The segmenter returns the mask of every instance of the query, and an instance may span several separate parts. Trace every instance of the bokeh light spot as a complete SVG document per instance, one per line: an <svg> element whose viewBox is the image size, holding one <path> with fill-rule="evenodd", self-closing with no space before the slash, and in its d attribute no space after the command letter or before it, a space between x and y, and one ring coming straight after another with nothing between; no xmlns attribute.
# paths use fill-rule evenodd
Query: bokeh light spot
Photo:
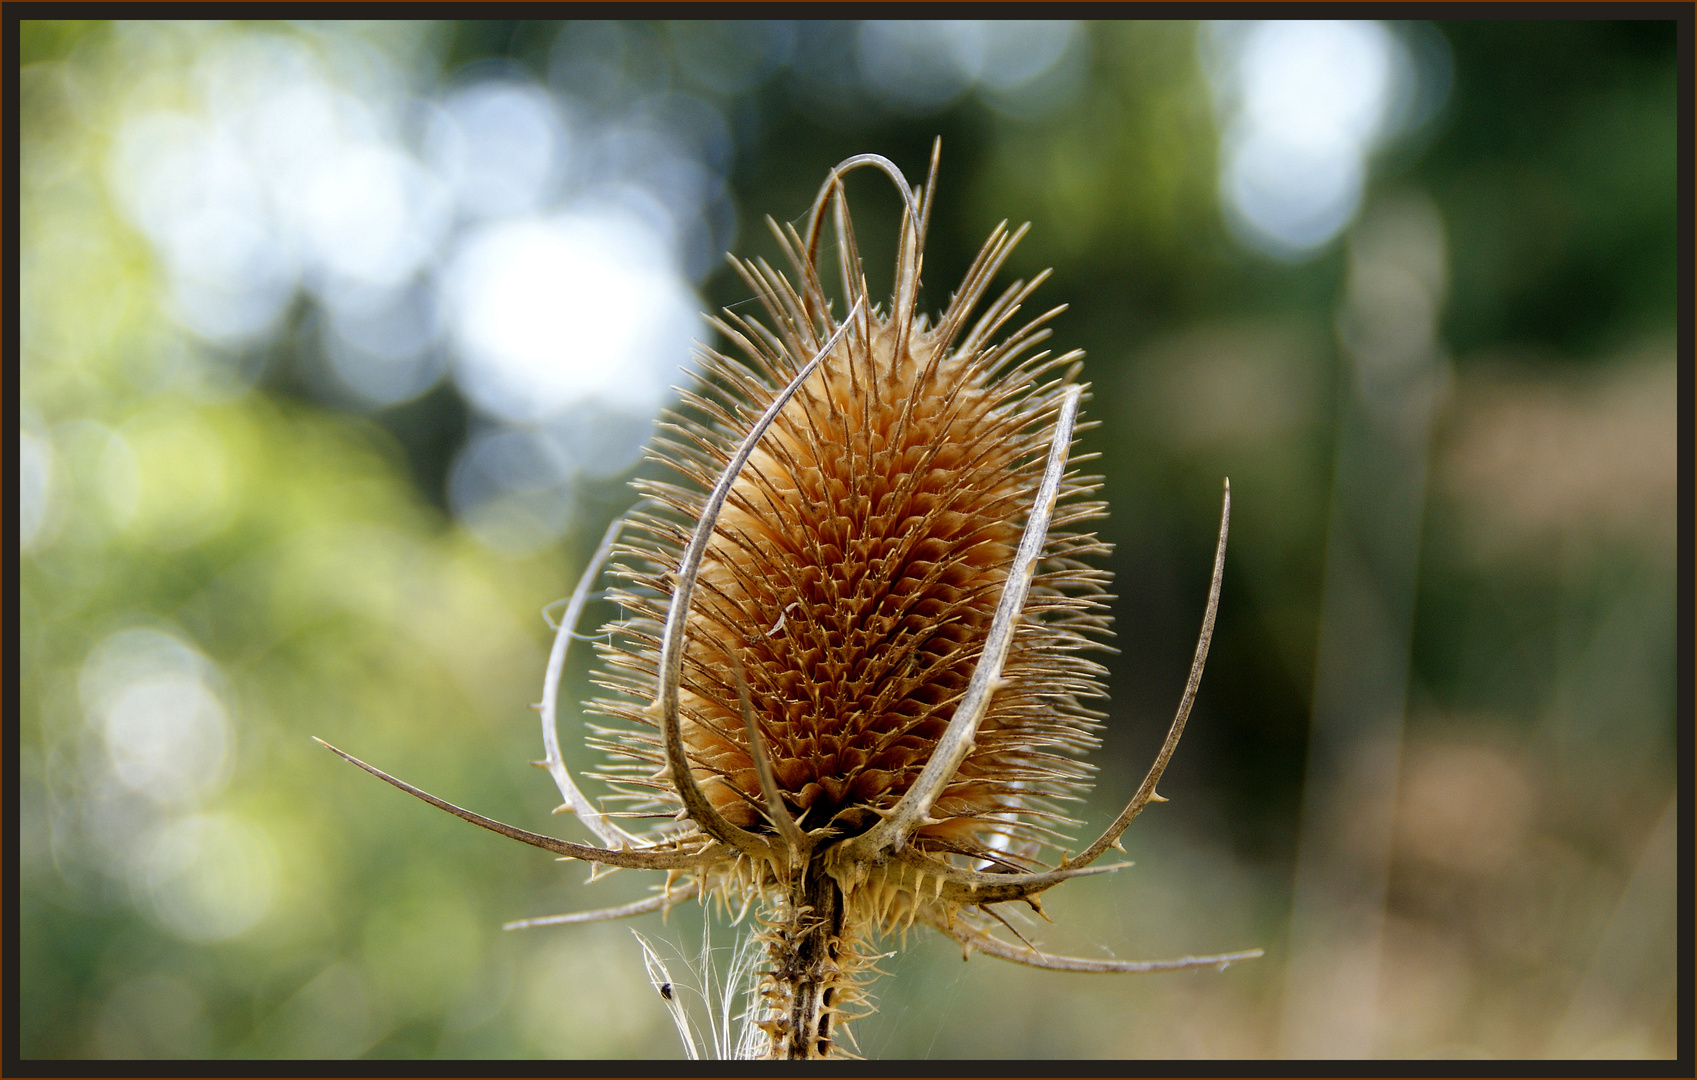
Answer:
<svg viewBox="0 0 1697 1080"><path fill-rule="evenodd" d="M141 678L123 688L108 706L103 730L116 775L129 787L163 801L175 801L219 783L226 753L228 724L222 705L200 679L174 674Z"/></svg>
<svg viewBox="0 0 1697 1080"><path fill-rule="evenodd" d="M157 918L171 932L187 941L207 943L231 939L248 931L268 912L274 889L274 850L267 834L254 823L226 814L192 815L166 824L152 837L140 875Z"/></svg>
<svg viewBox="0 0 1697 1080"><path fill-rule="evenodd" d="M698 328L695 299L679 278L658 235L641 220L611 213L593 215L567 214L551 218L506 221L471 235L448 269L445 282L460 359L459 381L474 403L491 415L509 421L539 421L587 399L651 415L660 406Z"/></svg>
<svg viewBox="0 0 1697 1080"><path fill-rule="evenodd" d="M111 635L90 653L81 676L81 694L90 720L104 738L113 773L124 786L162 804L183 803L217 791L224 782L230 739L229 713L211 682L219 676L211 661L174 635L150 628L136 628Z"/></svg>
<svg viewBox="0 0 1697 1080"><path fill-rule="evenodd" d="M503 80L472 83L450 94L432 118L426 137L425 153L434 168L452 186L461 213L474 217L530 213L542 208L561 169L568 137L558 110L545 92L535 85Z"/></svg>
<svg viewBox="0 0 1697 1080"><path fill-rule="evenodd" d="M1416 74L1408 50L1383 24L1371 21L1311 20L1213 24L1203 41L1211 54L1216 100L1222 119L1220 194L1228 222L1247 245L1278 258L1297 259L1329 242L1347 226L1360 206L1370 156L1393 131L1391 121L1406 114L1393 106L1410 96Z"/></svg>
<svg viewBox="0 0 1697 1080"><path fill-rule="evenodd" d="M856 60L867 88L894 108L921 116L942 110L967 90L983 69L987 44L985 23L975 20L867 20L860 25L856 42Z"/></svg>

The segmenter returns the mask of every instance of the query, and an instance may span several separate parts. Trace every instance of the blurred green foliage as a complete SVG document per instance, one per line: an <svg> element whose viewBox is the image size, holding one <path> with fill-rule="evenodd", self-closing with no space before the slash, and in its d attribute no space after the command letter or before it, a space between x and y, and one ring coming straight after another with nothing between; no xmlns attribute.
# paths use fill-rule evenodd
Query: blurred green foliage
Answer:
<svg viewBox="0 0 1697 1080"><path fill-rule="evenodd" d="M315 396L302 376L301 312L266 346L227 356L172 327L154 254L114 210L105 180L114 128L132 96L184 94L166 54L131 54L111 23L30 21L20 25L22 433L51 449L47 519L19 562L19 1054L25 1058L680 1056L624 925L501 933L503 920L637 899L644 883L625 873L605 883L447 819L345 767L308 741L316 733L451 800L528 829L558 830L533 715L549 637L538 611L567 593L587 547L624 502L617 484L593 491L565 543L521 559L486 550L447 514L443 480L468 424L465 403L449 388L367 415ZM1389 907L1385 1054L1541 1057L1594 1016L1600 1054L1673 1053L1672 972L1597 954L1640 882L1663 926L1646 841L1674 791L1674 350L1677 73L1673 22L1473 21L1439 26L1454 65L1449 103L1427 132L1381 159L1368 192L1423 190L1447 228L1451 288L1440 326L1453 362L1435 441L1417 606L1404 787ZM1069 304L1055 340L1084 349L1115 552L1117 645L1099 791L1082 816L1100 822L1136 783L1179 694L1201 608L1222 474L1237 500L1220 627L1196 716L1163 790L1174 801L1127 834L1138 868L1064 891L1049 903L1056 949L1152 957L1265 944L1269 958L1225 972L1108 980L1001 968L916 932L876 992L883 1011L856 1028L867 1056L1269 1056L1277 1052L1284 933L1301 800L1341 373L1332 325L1346 267L1339 244L1295 265L1245 252L1220 224L1215 118L1189 23L1091 24L1087 82L1061 114L1021 120L969 96L934 116L819 109L783 74L721 102L738 135L731 185L742 218L738 254L773 255L762 218L795 219L832 163L874 150L918 175L938 134L944 152L926 278L937 307L997 220L1033 222L1008 276L1055 268L1038 301ZM112 781L90 654L116 633L157 631L213 664L228 753L182 800L152 801ZM493 57L543 70L554 24L468 22L419 28L406 45L423 87ZM868 264L888 262L897 200L856 177ZM155 831L186 820L228 842L184 863L159 854ZM642 930L695 948L702 916L682 908ZM745 300L743 284L721 271L702 286L709 308ZM578 647L562 700L588 696L586 647ZM244 896L250 923L222 937L210 927ZM591 765L567 710L568 763Z"/></svg>

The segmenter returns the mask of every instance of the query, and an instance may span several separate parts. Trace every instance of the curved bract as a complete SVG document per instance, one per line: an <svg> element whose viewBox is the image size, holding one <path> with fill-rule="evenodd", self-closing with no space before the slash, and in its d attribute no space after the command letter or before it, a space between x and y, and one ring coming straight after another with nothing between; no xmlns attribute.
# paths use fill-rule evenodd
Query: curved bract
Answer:
<svg viewBox="0 0 1697 1080"><path fill-rule="evenodd" d="M823 1057L843 1052L844 1023L864 1007L872 936L921 922L988 956L1065 971L1138 971L1234 962L1251 952L1153 963L1056 958L993 934L994 904L1036 899L1065 880L1121 868L1092 865L1148 803L1185 726L1205 661L1220 590L1230 505L1229 484L1201 637L1179 710L1160 754L1130 803L1096 842L1072 857L1062 804L1087 792L1104 669L1085 655L1107 635L1107 574L1090 563L1108 550L1084 525L1103 514L1095 479L1070 469L1086 386L1075 382L1081 354L1037 352L1059 307L1019 325L1013 321L1038 282L1016 282L986 306L987 288L1024 232L997 226L936 321L915 309L938 162L934 151L928 183L916 192L888 159L862 154L832 169L799 232L769 222L791 267L787 277L762 260L732 262L763 308L764 321L729 310L715 323L740 356L703 349L695 388L663 423L652 453L682 480L637 482L649 505L612 526L571 603L550 661L543 712L545 762L566 803L604 846L579 845L512 828L455 807L355 760L381 778L477 825L562 855L609 866L668 870L655 897L616 908L509 924L527 926L637 915L694 896L758 903L765 956L760 1024L771 1057ZM608 594L627 614L605 627L598 684L612 693L591 706L615 722L589 739L608 759L599 774L631 814L664 820L648 833L629 833L579 790L562 763L552 710L567 639L603 555L620 584ZM869 298L842 179L863 166L888 175L904 202L892 297L886 308ZM833 224L841 295L828 296L819 264L827 215Z"/></svg>

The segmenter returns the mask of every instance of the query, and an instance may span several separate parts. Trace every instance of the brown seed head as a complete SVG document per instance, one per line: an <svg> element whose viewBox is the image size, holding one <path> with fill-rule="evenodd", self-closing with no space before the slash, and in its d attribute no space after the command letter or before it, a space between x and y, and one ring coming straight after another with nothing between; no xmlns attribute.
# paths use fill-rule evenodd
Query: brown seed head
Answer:
<svg viewBox="0 0 1697 1080"><path fill-rule="evenodd" d="M861 949L868 932L923 922L971 951L1055 971L1158 971L1233 963L1261 950L1152 962L1058 956L998 937L993 922L1021 937L992 905L1037 897L1064 879L1118 868L1093 865L1149 802L1186 725L1205 663L1221 586L1230 504L1228 483L1206 612L1189 679L1163 746L1132 799L1098 839L1073 856L1059 850L1070 822L1056 806L1084 790L1099 716L1082 702L1101 695L1102 667L1080 655L1107 634L1105 572L1081 561L1108 551L1094 534L1068 531L1105 510L1088 498L1100 479L1065 473L1082 388L1071 384L1079 354L1033 353L1057 309L1005 333L1037 282L1015 284L975 316L989 283L1022 233L997 227L935 325L915 309L937 159L929 183L918 196L888 160L863 154L833 169L802 233L772 226L795 274L787 279L762 262L734 263L766 311L767 324L729 312L717 323L742 358L706 349L684 411L668 417L654 451L685 483L640 483L658 512L636 511L610 528L570 602L551 653L541 712L547 766L566 803L606 847L533 834L453 805L337 750L359 767L467 821L556 854L603 865L667 871L654 897L613 908L511 923L511 927L594 921L655 911L692 896L760 901L761 1007L748 1014L768 1057L822 1057L843 1053L844 1022L863 1010L876 958ZM623 723L590 740L613 758L602 774L643 810L672 820L643 836L627 831L576 788L559 751L553 704L573 624L614 538L630 524L647 534L620 547L624 618L610 624L600 685L621 695L591 705ZM907 203L889 308L870 305L840 177L863 164L888 172ZM817 254L825 209L834 212L846 313L839 323L820 281Z"/></svg>
<svg viewBox="0 0 1697 1080"><path fill-rule="evenodd" d="M680 700L683 739L696 780L724 819L755 833L773 833L741 718L736 673L742 671L783 804L804 830L839 838L862 834L897 803L930 758L976 666L1043 469L1061 386L1081 354L1033 353L1056 309L1002 336L1030 289L1018 281L967 328L986 288L1020 235L999 225L937 323L912 310L922 237L908 228L892 306L868 308L780 413L734 482L703 559L688 618ZM1101 695L1101 666L1079 655L1105 628L1106 573L1079 560L1107 552L1098 538L1066 528L1102 514L1104 504L1084 500L1098 479L1068 477L997 689L968 756L911 841L920 851L1028 869L1066 821L1053 804L1085 787L1088 766L1076 757L1096 744L1097 715L1081 703ZM641 516L649 541L625 547L623 604L632 616L608 627L626 642L604 650L615 675L603 684L628 696L595 706L638 727L613 734L606 747L643 770L614 775L644 800L678 809L647 705L656 698L659 632L689 527L749 427L837 327L804 240L773 227L795 273L787 280L762 263L735 264L764 307L771 326L729 312L717 324L743 356L704 350L689 412L671 415L655 452L686 484L645 483L644 492L672 513ZM832 192L850 306L863 296L864 283L840 183Z"/></svg>

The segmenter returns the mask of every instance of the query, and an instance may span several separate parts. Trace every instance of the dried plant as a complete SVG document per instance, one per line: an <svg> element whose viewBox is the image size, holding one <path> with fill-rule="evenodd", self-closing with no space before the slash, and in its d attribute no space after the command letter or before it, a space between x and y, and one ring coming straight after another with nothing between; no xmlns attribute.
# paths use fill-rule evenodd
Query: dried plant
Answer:
<svg viewBox="0 0 1697 1080"><path fill-rule="evenodd" d="M767 324L729 310L715 324L743 358L704 350L697 390L663 424L654 453L686 483L639 482L647 503L610 528L560 622L540 705L548 771L599 847L533 834L458 808L342 753L360 767L450 813L533 846L604 867L666 871L666 882L646 901L511 926L588 922L655 911L696 896L756 909L763 956L755 1015L763 1056L801 1059L845 1055L846 1022L865 1010L874 938L923 923L972 951L1044 969L1135 973L1227 964L1260 950L1148 963L1050 956L1025 940L995 908L1019 900L1041 913L1039 895L1063 881L1124 866L1094 864L1149 802L1185 725L1203 668L1219 594L1230 502L1227 490L1206 613L1190 676L1165 744L1131 801L1097 841L1072 856L1061 805L1086 793L1102 715L1084 703L1102 696L1103 667L1081 654L1107 634L1107 573L1084 562L1108 551L1094 533L1073 530L1103 513L1097 479L1067 471L1082 398L1079 353L1034 352L1060 307L1003 334L1042 278L1015 283L974 317L991 281L1026 230L995 229L936 323L915 310L938 159L934 151L927 185L916 193L893 163L874 155L853 156L830 172L801 232L769 222L795 273L788 279L763 261L732 261L765 310ZM618 815L585 798L561 760L554 711L567 640L610 551L626 617L609 625L599 684L616 695L591 705L613 721L590 740L610 759L602 775L630 806ZM864 165L884 171L905 203L889 310L870 303L841 177ZM819 274L825 216L834 224L846 316L836 320ZM664 818L659 827L632 833L614 819Z"/></svg>

